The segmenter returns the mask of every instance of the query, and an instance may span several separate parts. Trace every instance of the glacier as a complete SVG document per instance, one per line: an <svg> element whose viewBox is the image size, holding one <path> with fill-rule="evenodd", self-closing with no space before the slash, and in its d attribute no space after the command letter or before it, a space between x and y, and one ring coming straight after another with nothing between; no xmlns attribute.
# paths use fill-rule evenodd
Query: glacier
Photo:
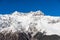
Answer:
<svg viewBox="0 0 60 40"><path fill-rule="evenodd" d="M26 13L16 11L11 14L4 14L6 15L0 14L0 32L5 33L3 32L9 33L10 32L14 33L20 31L18 32L22 32L29 33L27 32L33 33L32 36L33 36L38 32L42 32L42 34L44 30L46 33L46 35L54 35L52 34L60 35L60 17L54 16L45 15L42 11L38 10L39 11L33 12L33 11Z"/></svg>

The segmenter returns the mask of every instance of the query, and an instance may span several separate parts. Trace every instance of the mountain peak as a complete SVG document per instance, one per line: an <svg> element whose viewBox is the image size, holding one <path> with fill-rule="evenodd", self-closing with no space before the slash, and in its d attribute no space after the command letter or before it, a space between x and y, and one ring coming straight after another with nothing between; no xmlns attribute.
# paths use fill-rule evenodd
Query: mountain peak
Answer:
<svg viewBox="0 0 60 40"><path fill-rule="evenodd" d="M36 14L40 15L44 15L45 14L41 11L39 10L35 12L37 13Z"/></svg>
<svg viewBox="0 0 60 40"><path fill-rule="evenodd" d="M32 14L34 16L40 16L45 14L41 11L39 10L35 12L31 11L30 14Z"/></svg>
<svg viewBox="0 0 60 40"><path fill-rule="evenodd" d="M31 15L37 16L44 15L44 13L43 12L39 10L39 11L34 12L32 11L27 14L33 14ZM16 11L11 14L13 15L23 15L27 13L23 13L21 12Z"/></svg>
<svg viewBox="0 0 60 40"><path fill-rule="evenodd" d="M20 15L20 12L16 11L11 14L13 15Z"/></svg>

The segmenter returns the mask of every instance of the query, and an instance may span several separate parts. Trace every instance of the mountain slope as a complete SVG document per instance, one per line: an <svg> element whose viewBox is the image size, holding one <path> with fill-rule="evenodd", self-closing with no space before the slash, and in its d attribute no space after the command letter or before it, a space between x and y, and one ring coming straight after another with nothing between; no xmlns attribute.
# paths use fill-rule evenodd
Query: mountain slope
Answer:
<svg viewBox="0 0 60 40"><path fill-rule="evenodd" d="M32 36L39 31L40 32L41 32L45 31L46 33L46 35L50 35L55 34L60 35L60 30L59 32L60 28L60 17L58 17L43 15L45 14L40 11L33 12L25 13L15 11L14 13L7 15L9 14L4 15L0 15L0 32L5 33L3 32L9 33L11 31L13 33L18 31L23 32L33 32Z"/></svg>

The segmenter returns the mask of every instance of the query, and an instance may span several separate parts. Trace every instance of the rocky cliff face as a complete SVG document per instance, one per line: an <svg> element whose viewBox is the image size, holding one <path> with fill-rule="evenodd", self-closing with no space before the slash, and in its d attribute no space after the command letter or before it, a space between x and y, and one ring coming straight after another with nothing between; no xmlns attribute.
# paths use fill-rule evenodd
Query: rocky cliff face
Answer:
<svg viewBox="0 0 60 40"><path fill-rule="evenodd" d="M41 32L43 34L44 31L46 32L45 35L60 35L60 31L59 31L60 30L60 17L55 17L55 16L47 16L47 15L44 15L44 13L42 13L41 11L36 11L36 12L22 13L22 12L17 12L16 10L14 13L11 14L6 14L6 15L0 15L0 35L2 36L0 38L1 40L8 40L9 39L9 40L19 40L20 39L20 40L24 40L25 37L25 40L35 40L35 38L33 38L37 34L37 32ZM23 36L25 36L23 37ZM20 37L22 37L20 38ZM7 38L9 38L7 39ZM20 34L21 34L21 35ZM20 36L19 35L20 35ZM15 38L14 38L15 37ZM33 39L32 38L33 38Z"/></svg>

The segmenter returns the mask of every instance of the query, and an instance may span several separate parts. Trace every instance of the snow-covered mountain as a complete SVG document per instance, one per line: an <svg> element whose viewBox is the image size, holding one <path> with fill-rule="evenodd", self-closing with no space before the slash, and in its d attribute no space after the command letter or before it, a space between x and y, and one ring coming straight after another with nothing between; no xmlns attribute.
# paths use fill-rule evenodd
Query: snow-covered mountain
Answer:
<svg viewBox="0 0 60 40"><path fill-rule="evenodd" d="M0 32L5 33L3 32L9 33L11 31L13 33L18 31L23 32L33 32L33 36L36 32L40 31L38 32L42 32L45 31L46 33L46 35L50 35L55 34L60 35L60 17L50 16L44 14L43 12L39 11L26 13L19 12L15 11L15 12L11 14L1 15L0 13Z"/></svg>

